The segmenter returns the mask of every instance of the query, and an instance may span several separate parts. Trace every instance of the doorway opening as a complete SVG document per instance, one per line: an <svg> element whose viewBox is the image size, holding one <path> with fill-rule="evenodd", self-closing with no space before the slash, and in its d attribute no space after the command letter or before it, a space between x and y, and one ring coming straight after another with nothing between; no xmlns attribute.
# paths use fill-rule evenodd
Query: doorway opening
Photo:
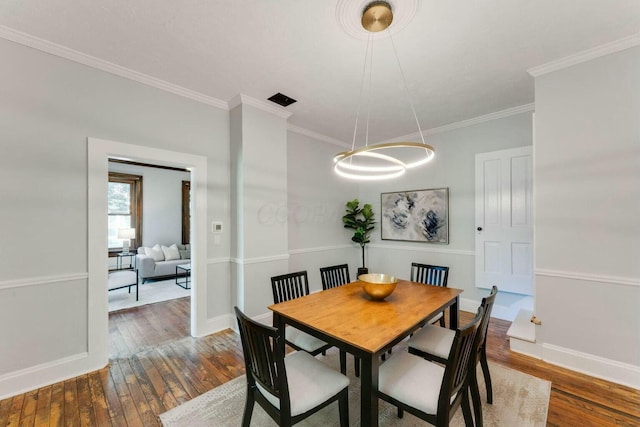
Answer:
<svg viewBox="0 0 640 427"><path fill-rule="evenodd" d="M192 336L204 335L206 328L207 275L206 268L206 178L207 174L206 157L100 139L88 138L88 170L89 174L88 191L89 210L88 233L88 266L89 276L88 297L89 301L88 318L88 357L98 366L108 364L109 346L107 281L108 275L108 263L104 261L108 258L107 223L107 209L108 159L117 159L186 169L190 171L191 193L190 225L191 273L190 281L191 289L191 297L189 313L189 329Z"/></svg>

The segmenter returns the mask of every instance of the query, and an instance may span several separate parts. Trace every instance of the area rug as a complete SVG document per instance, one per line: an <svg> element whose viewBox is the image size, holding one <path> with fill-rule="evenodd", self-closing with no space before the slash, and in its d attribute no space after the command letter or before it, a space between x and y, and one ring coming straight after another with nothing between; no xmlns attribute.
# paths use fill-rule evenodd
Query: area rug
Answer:
<svg viewBox="0 0 640 427"><path fill-rule="evenodd" d="M131 293L128 292L128 288L113 290L108 292L108 306L109 312L165 301L178 298L187 297L191 295L191 290L184 289L175 284L175 279L160 281L150 281L144 284L139 284L139 301L135 300L135 287L131 287Z"/></svg>
<svg viewBox="0 0 640 427"><path fill-rule="evenodd" d="M492 405L487 404L482 372L478 371L482 401L484 426L507 426L530 427L546 425L551 383L497 364L490 363L494 401ZM246 377L243 375L169 411L159 415L164 427L180 427L184 426L197 427L211 426L222 427L236 427L241 425L245 401ZM397 426L402 427L424 426L428 424L406 412L402 419L397 418L396 408L380 400L379 405L379 427ZM337 401L296 425L309 427L339 426ZM352 368L347 370L351 380L349 387L350 416L350 426L360 426L360 380L353 376ZM277 426L273 421L257 403L254 408L251 426ZM337 369L338 365L337 351L331 351L325 356L317 356L321 360ZM461 408L456 413L451 423L452 427L465 426ZM353 363L348 363L348 368L352 367Z"/></svg>

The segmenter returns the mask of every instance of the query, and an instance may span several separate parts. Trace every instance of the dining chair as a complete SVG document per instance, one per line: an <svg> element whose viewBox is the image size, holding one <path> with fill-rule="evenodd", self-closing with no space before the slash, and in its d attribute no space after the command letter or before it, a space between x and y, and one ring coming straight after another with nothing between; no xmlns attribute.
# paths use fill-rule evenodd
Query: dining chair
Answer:
<svg viewBox="0 0 640 427"><path fill-rule="evenodd" d="M290 273L271 277L273 299L275 304L304 296L309 294L309 288L307 271L300 271L298 272ZM311 335L296 328L289 326L285 328L285 339L287 344L293 348L300 351L304 351L314 356L318 354L326 354L326 350L333 346ZM341 372L346 374L346 354L341 350L340 358Z"/></svg>
<svg viewBox="0 0 640 427"><path fill-rule="evenodd" d="M247 386L246 400L242 423L242 427L249 427L255 402L259 404L272 419L280 426L291 426L308 417L333 402L338 401L339 409L340 427L347 427L349 422L348 407L348 391L349 379L307 353L302 351L296 351L285 355L284 342L281 332L276 328L254 321L241 312L238 307L234 307L239 329L245 363Z"/></svg>
<svg viewBox="0 0 640 427"><path fill-rule="evenodd" d="M437 286L447 287L449 267L430 265L412 262L411 267L410 280L415 282ZM443 311L429 321L432 323L439 322L440 326L445 327L445 323L444 312Z"/></svg>
<svg viewBox="0 0 640 427"><path fill-rule="evenodd" d="M486 352L486 342L488 327L492 310L498 290L497 286L493 286L490 294L482 299L483 316L477 334L479 343L470 374L469 386L471 391L476 426L482 426L482 418L481 401L478 388L476 365L480 362L485 382L487 399L487 403L492 404L492 385ZM408 341L408 352L429 360L444 364L447 360L455 335L452 330L431 325L427 325L414 334Z"/></svg>
<svg viewBox="0 0 640 427"><path fill-rule="evenodd" d="M346 284L350 282L350 277L349 273L348 264L339 265L324 267L320 268L320 272L323 290L325 290Z"/></svg>
<svg viewBox="0 0 640 427"><path fill-rule="evenodd" d="M469 401L469 366L473 362L479 341L475 340L484 309L480 307L474 319L466 325L456 331L445 366L443 366L407 352L395 354L379 367L379 388L378 397L398 407L398 417L403 418L404 410L421 419L437 426L447 426L458 407L462 406L466 426L474 426Z"/></svg>
<svg viewBox="0 0 640 427"><path fill-rule="evenodd" d="M340 264L342 265L337 265L320 268L320 272L323 290L326 290L350 283L350 276L348 266L348 264ZM360 359L354 356L354 368L355 376L359 378L360 372Z"/></svg>

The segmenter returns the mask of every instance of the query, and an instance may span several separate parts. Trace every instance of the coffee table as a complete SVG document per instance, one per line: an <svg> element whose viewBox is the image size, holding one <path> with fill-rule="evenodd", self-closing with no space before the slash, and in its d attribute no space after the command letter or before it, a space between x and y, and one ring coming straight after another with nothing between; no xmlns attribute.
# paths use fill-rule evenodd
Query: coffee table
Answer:
<svg viewBox="0 0 640 427"><path fill-rule="evenodd" d="M190 277L191 267L190 262L189 264L177 265L176 268L176 275L175 284L185 289L190 289ZM185 280L180 280L179 274L183 274ZM181 269L183 273L179 273Z"/></svg>

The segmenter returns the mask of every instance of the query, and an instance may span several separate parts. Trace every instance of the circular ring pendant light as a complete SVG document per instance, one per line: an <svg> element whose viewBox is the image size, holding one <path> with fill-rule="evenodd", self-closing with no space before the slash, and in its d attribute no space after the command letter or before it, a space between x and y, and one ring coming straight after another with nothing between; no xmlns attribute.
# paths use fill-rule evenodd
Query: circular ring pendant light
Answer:
<svg viewBox="0 0 640 427"><path fill-rule="evenodd" d="M404 174L406 170L422 165L430 161L436 155L433 147L425 143L415 109L409 96L410 103L422 142L393 142L368 145L368 119L365 146L355 149L355 143L358 123L359 111L358 111L351 150L338 153L334 158L334 169L337 174L346 178L362 180L381 180L395 178ZM391 5L385 1L374 1L366 6L363 12L361 22L363 28L371 33L387 30L393 21L393 16ZM370 37L365 58L360 97L364 84L367 59L374 40ZM405 78L390 31L389 33L396 58L404 83L405 90L408 90ZM397 155L398 151L417 152L417 154L407 160Z"/></svg>

